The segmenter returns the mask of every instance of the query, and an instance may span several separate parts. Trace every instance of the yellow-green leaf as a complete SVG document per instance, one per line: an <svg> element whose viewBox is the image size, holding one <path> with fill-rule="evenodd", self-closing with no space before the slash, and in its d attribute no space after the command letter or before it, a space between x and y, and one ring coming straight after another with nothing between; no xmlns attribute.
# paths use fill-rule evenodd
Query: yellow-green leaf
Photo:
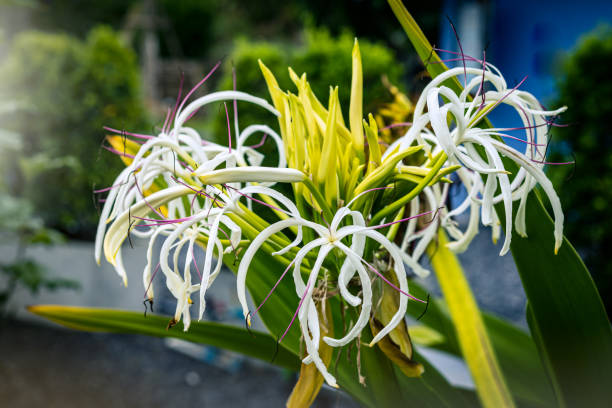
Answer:
<svg viewBox="0 0 612 408"><path fill-rule="evenodd" d="M514 407L514 402L510 394L499 366L477 305L457 258L446 246L447 240L445 233L441 230L438 235L438 243L429 247L428 252L434 270L451 315L463 355L472 375L477 388L477 392L484 407Z"/></svg>

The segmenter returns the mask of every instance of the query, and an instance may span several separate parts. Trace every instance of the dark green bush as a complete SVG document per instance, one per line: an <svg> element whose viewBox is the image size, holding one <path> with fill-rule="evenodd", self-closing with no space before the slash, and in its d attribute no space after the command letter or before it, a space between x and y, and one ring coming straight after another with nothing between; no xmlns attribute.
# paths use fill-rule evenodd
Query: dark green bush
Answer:
<svg viewBox="0 0 612 408"><path fill-rule="evenodd" d="M73 237L90 238L97 220L97 212L92 201L92 186L109 186L122 167L119 159L100 149L104 134L103 125L129 129L140 129L145 122L145 115L140 98L140 82L136 55L123 45L114 31L104 26L91 31L84 42L69 36L37 32L23 32L16 37L0 73L7 80L1 85L3 94L22 101L27 108L14 115L8 126L23 136L26 160L22 160L20 181L13 189L15 194L27 197L34 203L36 213L43 217L47 225L59 229ZM31 168L36 161L42 164L58 163L41 172Z"/></svg>
<svg viewBox="0 0 612 408"><path fill-rule="evenodd" d="M346 31L337 37L332 37L326 29L310 29L306 31L304 44L296 48L280 44L265 42L254 42L244 39L237 41L233 51L226 61L219 89L232 89L232 68L236 69L237 88L269 100L268 90L256 60L261 59L275 75L282 89L296 90L289 77L287 67L291 66L299 75L305 72L313 90L322 102L327 105L330 86L338 85L340 101L344 114L348 116L352 67L352 53L354 37ZM398 84L403 73L401 64L397 62L391 50L382 45L361 39L360 46L362 58L364 78L364 113L375 111L376 106L384 97L388 97L388 92L380 80L385 74L392 83ZM244 126L255 123L266 123L276 128L276 119L261 109L242 102L239 106L240 123ZM224 111L211 111L210 114L215 115L214 135L218 139L227 137Z"/></svg>
<svg viewBox="0 0 612 408"><path fill-rule="evenodd" d="M612 262L607 252L612 246L612 218L607 210L612 200L612 130L609 122L612 117L612 83L610 79L610 66L612 66L612 28L600 28L594 33L583 38L576 50L567 59L563 68L563 74L558 83L560 97L553 106L568 105L568 110L563 115L563 122L569 123L568 127L554 129L553 138L564 147L563 151L556 152L554 160L558 161L573 160L569 152L574 152L576 163L575 172L572 166L562 166L551 171L555 179L566 213L566 232L569 238L582 254L600 289L609 313L612 311Z"/></svg>

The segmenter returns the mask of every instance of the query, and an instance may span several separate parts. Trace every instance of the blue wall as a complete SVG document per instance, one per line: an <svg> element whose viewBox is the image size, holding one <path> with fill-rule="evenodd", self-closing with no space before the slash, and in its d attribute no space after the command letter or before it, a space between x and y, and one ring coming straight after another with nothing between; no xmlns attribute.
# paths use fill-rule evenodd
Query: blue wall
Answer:
<svg viewBox="0 0 612 408"><path fill-rule="evenodd" d="M612 0L550 1L498 0L499 1L481 2L486 20L486 30L482 44L488 44L487 59L499 68L511 87L527 75L527 79L521 88L532 93L545 105L555 98L555 75L565 53L572 50L579 40L580 36L591 31L601 24L612 24ZM462 26L459 21L460 9L470 1L446 0L441 18L441 46L445 49L458 50L455 37L445 15L450 17L458 28ZM511 126L515 118L508 115L507 111L500 110L489 116L496 126ZM467 35L458 32L460 38Z"/></svg>

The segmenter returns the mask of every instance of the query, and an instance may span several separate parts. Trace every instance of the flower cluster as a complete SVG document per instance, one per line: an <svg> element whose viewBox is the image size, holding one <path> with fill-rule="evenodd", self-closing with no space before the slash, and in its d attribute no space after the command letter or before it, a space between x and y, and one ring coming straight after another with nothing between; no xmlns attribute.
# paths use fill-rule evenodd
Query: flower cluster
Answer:
<svg viewBox="0 0 612 408"><path fill-rule="evenodd" d="M405 135L390 146L388 152L418 143L424 145L429 154L444 152L448 158L445 165L460 165L456 172L467 192L466 198L454 209L441 217L440 223L448 232L454 240L449 246L458 253L464 251L478 231L479 218L484 226L493 226L494 240L499 233L499 217L494 206L503 202L505 221L505 239L500 255L507 253L510 247L513 224L512 219L512 201L520 201L513 228L522 236L526 236L525 212L527 196L537 183L541 186L550 201L555 219L555 253L561 244L563 233L563 215L559 199L543 170L548 142L547 137L550 117L555 117L564 111L565 107L552 111L546 111L530 93L518 89L518 85L510 90L500 72L492 65L481 61L484 68L453 68L433 79L424 90L415 107L413 124ZM501 104L505 104L514 109L523 126L515 128L490 128L482 125L487 114ZM436 208L444 204L448 189L437 185L424 190L429 207ZM505 144L500 138L517 138L507 133L514 130L525 130L524 139L518 139L528 145L524 153ZM447 80L469 74L472 78L459 95L444 84ZM470 220L466 231L459 231L452 217L462 213L470 207ZM401 245L404 249L410 241L420 238L427 244L434 235L424 231L421 238L408 233ZM519 170L514 176L505 167L503 156L516 163ZM416 253L421 255L425 246L421 244ZM419 210L416 202L411 209L412 213ZM433 224L428 230L434 229Z"/></svg>
<svg viewBox="0 0 612 408"><path fill-rule="evenodd" d="M237 273L237 294L248 325L288 272L292 271L298 307L280 342L295 321L299 322L306 353L303 364L314 364L330 386L337 382L318 353L322 343L338 348L359 339L382 299L373 288L375 281L394 289L396 312L379 326L370 346L396 330L405 330L403 321L410 299L420 301L409 294L408 274L425 276L428 272L417 262L442 226L451 237L450 248L463 252L477 233L479 222L493 227L494 235L499 235L501 215L505 220L505 239L501 254L508 252L512 229L526 235L525 206L528 193L539 183L551 202L555 218L555 251L561 243L563 216L558 198L543 171L548 119L564 110L544 111L532 95L507 86L497 68L483 62L482 68L452 69L434 79L424 90L415 107L412 124L404 135L386 147L379 137L379 125L372 115L363 119L361 58L357 41L353 53L353 74L347 127L335 87L331 89L327 107L313 93L305 76L289 71L298 93L281 90L273 74L260 63L273 103L235 90L212 93L187 103L197 86L170 110L158 136L119 132L108 139L112 149L128 164L113 186L98 192L108 192L101 216L96 242L96 259L99 263L103 253L127 285L127 274L122 262L122 243L132 235L150 239L143 279L147 298L154 300L153 278L160 269L178 305L169 327L182 320L186 331L190 327L192 294L199 292L199 319L206 309L205 294L221 270L224 257L243 249ZM322 336L316 289L322 285L333 286L332 296L345 308L359 308L352 326L340 337ZM206 104L224 103L228 128L228 145L214 144L185 123ZM502 103L515 108L525 131L525 153L512 148L501 141L509 129L484 127L486 114ZM278 117L279 133L267 126L254 124L240 130L237 113L237 101L252 103ZM250 311L247 301L247 274L271 272L278 282L255 311ZM456 208L446 208L451 173L455 173L468 193ZM273 256L286 266L285 272L253 270L252 261L256 256ZM276 167L265 167L263 155L256 150L269 138L277 147ZM444 84L465 73L473 77L458 93ZM466 231L460 230L454 218L469 209L470 219ZM204 264L199 266L193 253L201 246L205 254ZM157 266L154 255L155 241L164 236ZM246 141L255 134L265 134L260 143L249 146ZM233 102L234 123L232 128L226 102ZM291 183L292 193L276 187L276 183ZM513 201L520 201L514 224L512 218ZM508 159L518 165L516 175L508 170ZM180 252L186 247L186 258L179 262ZM264 217L254 207L266 207Z"/></svg>

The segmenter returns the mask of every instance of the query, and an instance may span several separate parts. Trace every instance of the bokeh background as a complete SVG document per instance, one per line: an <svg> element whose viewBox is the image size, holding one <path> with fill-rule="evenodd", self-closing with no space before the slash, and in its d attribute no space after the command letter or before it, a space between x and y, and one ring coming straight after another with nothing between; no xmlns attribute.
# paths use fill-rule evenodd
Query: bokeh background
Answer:
<svg viewBox="0 0 612 408"><path fill-rule="evenodd" d="M182 81L184 90L190 89L220 60L222 65L197 93L233 88L232 71L238 88L264 98L268 95L256 61L261 58L277 76L282 87L291 88L286 66L307 74L315 92L324 99L330 85L339 85L341 104L348 106L351 65L350 55L354 36L359 38L363 58L365 87L365 111L376 112L393 100L396 89L414 101L429 78L384 0L273 0L251 1L225 0L1 0L0 5L0 319L0 400L7 406L172 406L197 403L204 406L274 406L283 404L291 389L292 375L210 348L191 349L187 345L140 337L77 333L43 325L25 312L24 305L43 302L143 309L138 276L144 256L138 242L129 261L134 283L124 290L109 266L98 268L93 264L93 240L100 204L93 190L111 185L122 166L121 159L106 150L104 126L149 134L158 133L168 107L174 104ZM434 45L452 52L459 51L457 36L466 54L483 57L500 68L511 86L528 76L521 88L534 93L547 107L568 106L568 111L556 121L569 126L552 128L549 155L553 162L575 161L575 165L549 166L547 171L562 199L566 216L566 234L586 261L610 314L612 307L612 262L606 252L612 247L612 220L606 208L612 200L612 84L609 68L612 64L612 3L608 1L474 1L444 0L405 3ZM485 231L462 260L480 305L520 325L524 325L524 295L511 257L500 258ZM213 141L226 138L225 111L211 108L196 115L191 124ZM225 288L214 295L207 318L239 323L229 277ZM240 105L241 123L274 123L274 119ZM343 395L325 391L316 403L320 406L351 406ZM490 117L497 126L507 126L514 119L502 109ZM435 293L436 283L426 282Z"/></svg>

